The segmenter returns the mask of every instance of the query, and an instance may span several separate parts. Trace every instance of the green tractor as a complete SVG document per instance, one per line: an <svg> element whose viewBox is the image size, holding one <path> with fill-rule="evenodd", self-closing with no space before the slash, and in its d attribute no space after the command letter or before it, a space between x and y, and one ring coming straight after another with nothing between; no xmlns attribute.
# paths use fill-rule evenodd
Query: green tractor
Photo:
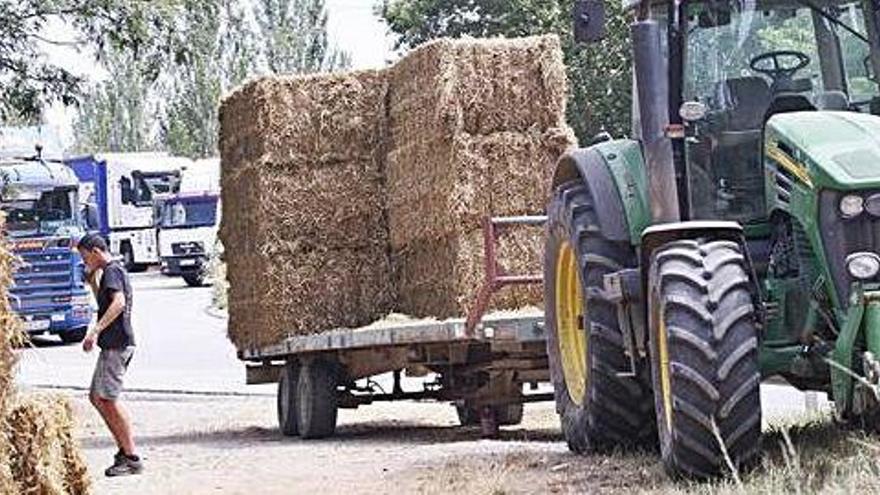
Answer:
<svg viewBox="0 0 880 495"><path fill-rule="evenodd" d="M880 0L646 0L626 6L633 11L634 139L597 138L589 147L569 152L557 163L549 208L544 271L549 355L557 408L566 441L573 452L597 451L625 446L659 447L667 471L676 476L711 477L755 463L761 448L761 380L779 376L799 389L827 392L841 419L876 428L880 348L880 133L878 78L880 71ZM585 41L602 37L605 7L593 0L576 4L575 34Z"/></svg>

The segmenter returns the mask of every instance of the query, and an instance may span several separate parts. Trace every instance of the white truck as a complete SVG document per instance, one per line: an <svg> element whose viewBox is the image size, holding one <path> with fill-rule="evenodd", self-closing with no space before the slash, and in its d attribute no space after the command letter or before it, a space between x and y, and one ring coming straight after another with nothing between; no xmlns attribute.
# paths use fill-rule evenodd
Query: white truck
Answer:
<svg viewBox="0 0 880 495"><path fill-rule="evenodd" d="M207 270L209 263L217 248L217 237L220 213L220 159L206 159L197 161L182 172L179 193L166 199L163 204L159 220L159 245L162 273L169 276L180 276L190 287L198 287L204 285L208 275Z"/></svg>
<svg viewBox="0 0 880 495"><path fill-rule="evenodd" d="M134 272L146 270L149 266L159 263L157 215L163 201L179 192L182 171L192 164L191 160L162 153L119 153L82 156L65 159L65 163L73 169L80 181L80 197L83 204L83 213L90 231L100 232L108 241L112 253L122 257L128 270Z"/></svg>

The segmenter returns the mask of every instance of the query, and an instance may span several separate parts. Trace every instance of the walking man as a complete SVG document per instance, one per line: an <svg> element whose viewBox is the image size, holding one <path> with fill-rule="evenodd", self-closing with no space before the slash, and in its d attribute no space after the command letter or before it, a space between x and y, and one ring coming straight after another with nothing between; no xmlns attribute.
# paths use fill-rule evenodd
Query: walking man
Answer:
<svg viewBox="0 0 880 495"><path fill-rule="evenodd" d="M82 344L85 352L90 352L96 344L100 349L90 388L90 401L98 411L110 430L119 449L115 456L113 465L105 471L105 476L120 476L140 473L143 468L140 458L136 455L130 420L127 413L118 400L123 388L123 378L133 354L135 342L131 321L132 295L129 278L123 266L112 259L104 239L96 234L87 234L76 244L86 266L87 280L97 300L98 306L98 321L87 334ZM100 282L96 279L101 271Z"/></svg>

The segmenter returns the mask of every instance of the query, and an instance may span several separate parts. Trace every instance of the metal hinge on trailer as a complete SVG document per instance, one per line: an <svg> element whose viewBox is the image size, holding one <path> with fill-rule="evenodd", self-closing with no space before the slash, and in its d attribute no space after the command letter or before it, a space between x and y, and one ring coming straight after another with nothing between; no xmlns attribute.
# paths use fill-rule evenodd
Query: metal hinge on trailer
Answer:
<svg viewBox="0 0 880 495"><path fill-rule="evenodd" d="M483 262L484 266L484 281L470 310L467 315L465 327L466 335L473 337L479 324L487 309L492 295L503 287L509 285L543 284L543 275L539 274L524 275L510 274L499 264L497 257L497 248L496 244L500 236L509 228L513 226L526 226L539 227L545 225L548 216L542 215L528 215L526 216L496 217L486 217L483 222L484 254Z"/></svg>

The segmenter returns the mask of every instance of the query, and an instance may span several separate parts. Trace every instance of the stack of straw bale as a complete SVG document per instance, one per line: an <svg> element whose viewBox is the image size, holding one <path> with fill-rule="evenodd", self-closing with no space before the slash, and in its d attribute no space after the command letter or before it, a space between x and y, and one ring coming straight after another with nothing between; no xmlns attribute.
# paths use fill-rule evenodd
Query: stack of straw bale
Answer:
<svg viewBox="0 0 880 495"><path fill-rule="evenodd" d="M482 220L489 215L539 214L544 211L553 165L563 150L574 143L572 132L565 123L566 78L558 38L547 36L508 40L439 40L422 46L398 62L389 74L389 152L386 163L390 239L398 272L399 310L407 314L445 318L467 314L483 279L483 253ZM501 266L513 274L532 274L541 272L542 234L541 229L517 228L501 239L498 253ZM512 308L541 304L541 287L523 288L505 288L492 299L494 308Z"/></svg>
<svg viewBox="0 0 880 495"><path fill-rule="evenodd" d="M18 394L13 383L13 369L16 361L13 347L21 344L20 323L8 304L7 289L11 283L14 260L5 242L0 240L0 493L19 494L88 494L90 482L86 466L72 434L73 424L70 406L66 401L56 396L43 395L29 396Z"/></svg>
<svg viewBox="0 0 880 495"><path fill-rule="evenodd" d="M440 40L421 47L387 70L340 74L263 78L247 84L226 97L221 107L220 145L224 212L221 229L229 283L230 338L240 349L276 343L290 335L366 325L394 309L418 317L458 317L466 313L483 280L483 241L480 222L488 215L538 214L544 210L552 167L563 150L575 142L564 120L566 85L559 40L550 36L510 40ZM527 227L501 239L500 264L511 272L526 274L541 272L542 230ZM541 304L541 287L506 288L494 298L495 308L513 308Z"/></svg>
<svg viewBox="0 0 880 495"><path fill-rule="evenodd" d="M221 108L221 135L223 218L221 229L229 280L230 339L240 348L276 343L290 333L312 333L335 327L365 325L389 312L394 301L384 209L385 195L382 167L384 155L386 77L382 71L367 71L347 74L298 77L265 78L254 81L227 97Z"/></svg>

